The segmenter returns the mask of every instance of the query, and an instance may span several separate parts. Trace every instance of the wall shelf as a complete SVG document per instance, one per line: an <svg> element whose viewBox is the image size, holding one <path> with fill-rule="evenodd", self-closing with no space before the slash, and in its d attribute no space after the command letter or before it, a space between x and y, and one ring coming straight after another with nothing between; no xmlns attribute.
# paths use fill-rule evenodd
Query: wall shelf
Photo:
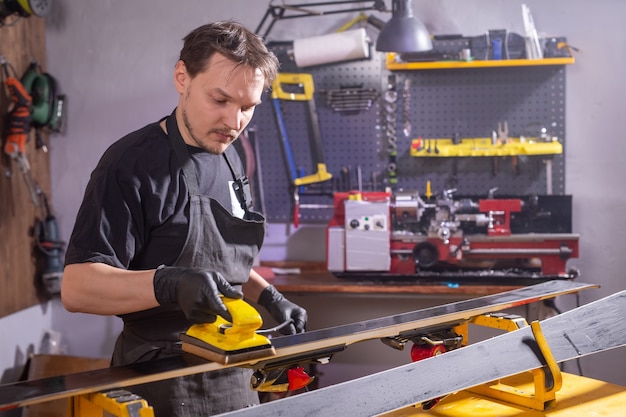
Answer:
<svg viewBox="0 0 626 417"><path fill-rule="evenodd" d="M414 139L411 144L410 155L414 157L475 157L498 156L535 155L549 155L562 154L563 150L562 144L558 141L546 142L523 141L518 138L510 138L508 143L502 144L493 144L491 138L465 138L458 144L453 143L451 139L445 138L437 138L433 139Z"/></svg>
<svg viewBox="0 0 626 417"><path fill-rule="evenodd" d="M491 60L454 61L407 62L399 61L396 53L388 53L386 60L386 68L389 70L418 70L441 69L479 68L508 67L532 66L563 65L572 64L576 61L573 57L557 58L548 58L535 60L527 59Z"/></svg>

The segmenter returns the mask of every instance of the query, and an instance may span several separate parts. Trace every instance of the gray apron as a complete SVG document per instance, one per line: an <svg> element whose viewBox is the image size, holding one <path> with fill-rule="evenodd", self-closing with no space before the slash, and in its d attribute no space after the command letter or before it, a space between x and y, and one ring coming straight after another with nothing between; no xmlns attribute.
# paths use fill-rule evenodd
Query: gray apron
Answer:
<svg viewBox="0 0 626 417"><path fill-rule="evenodd" d="M250 189L245 177L237 177L225 153L224 157L233 176L233 187L244 212L244 219L235 217L215 200L200 194L195 169L180 133L173 113L166 121L168 135L183 170L184 179L189 190L190 218L187 239L175 265L183 267L203 267L218 271L232 284L236 287L247 281L255 257L258 253L264 237L265 225L263 216L250 210ZM156 417L200 417L212 415L259 404L258 394L250 388L251 369L230 368L201 374L193 375L129 387L130 391L143 397L154 409ZM180 345L177 341L179 333L184 331L191 325L176 306L159 306L144 317L125 321L123 331L116 343L112 364L117 365L149 360L180 354Z"/></svg>

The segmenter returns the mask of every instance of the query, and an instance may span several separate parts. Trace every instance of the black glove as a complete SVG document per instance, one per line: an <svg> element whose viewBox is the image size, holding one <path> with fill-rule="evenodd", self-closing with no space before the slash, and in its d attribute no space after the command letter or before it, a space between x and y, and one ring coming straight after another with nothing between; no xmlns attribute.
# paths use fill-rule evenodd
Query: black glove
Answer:
<svg viewBox="0 0 626 417"><path fill-rule="evenodd" d="M258 304L265 308L278 323L281 324L287 321L292 320L289 325L281 328L280 332L284 334L294 334L304 332L307 320L307 314L306 310L290 301L285 298L274 286L270 285L261 292L258 302Z"/></svg>
<svg viewBox="0 0 626 417"><path fill-rule="evenodd" d="M206 269L199 268L167 267L161 266L156 270L153 281L155 297L160 304L169 303L177 303L189 321L193 323L213 323L218 315L232 323L232 318L220 297L220 293L229 298L239 299L243 297L242 293L231 286L220 273Z"/></svg>

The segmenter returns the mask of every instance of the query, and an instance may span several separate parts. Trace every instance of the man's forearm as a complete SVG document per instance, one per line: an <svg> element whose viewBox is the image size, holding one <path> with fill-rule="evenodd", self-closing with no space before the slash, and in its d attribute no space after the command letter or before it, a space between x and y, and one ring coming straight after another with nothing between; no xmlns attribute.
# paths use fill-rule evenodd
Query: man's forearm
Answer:
<svg viewBox="0 0 626 417"><path fill-rule="evenodd" d="M117 315L140 311L159 306L154 294L154 270L136 271L130 271L99 263L81 263L69 265L65 268L61 294L63 305L68 311L104 315ZM261 293L269 284L266 280L255 271L251 270L248 282L243 285L244 296L253 302L257 302Z"/></svg>
<svg viewBox="0 0 626 417"><path fill-rule="evenodd" d="M261 293L266 287L270 285L264 278L253 269L252 269L249 276L249 280L243 284L243 289L244 295L247 299L252 301L256 303L258 300Z"/></svg>
<svg viewBox="0 0 626 417"><path fill-rule="evenodd" d="M153 278L155 270L137 271L130 271L99 263L81 263L66 266L64 272L61 295L63 304L68 311L104 315L117 315L140 311L159 306L154 294Z"/></svg>

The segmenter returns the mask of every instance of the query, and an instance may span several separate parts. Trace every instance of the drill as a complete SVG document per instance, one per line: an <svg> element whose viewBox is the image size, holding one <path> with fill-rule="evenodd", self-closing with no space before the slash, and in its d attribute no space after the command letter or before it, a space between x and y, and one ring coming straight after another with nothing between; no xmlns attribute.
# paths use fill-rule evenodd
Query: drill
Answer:
<svg viewBox="0 0 626 417"><path fill-rule="evenodd" d="M52 214L48 204L46 196L42 192L42 198L45 212L44 219L35 223L34 232L36 242L36 246L44 256L44 264L42 274L42 282L47 294L51 296L59 294L61 290L61 284L63 272L63 265L62 254L64 247L64 242L59 239L59 232L56 217Z"/></svg>

